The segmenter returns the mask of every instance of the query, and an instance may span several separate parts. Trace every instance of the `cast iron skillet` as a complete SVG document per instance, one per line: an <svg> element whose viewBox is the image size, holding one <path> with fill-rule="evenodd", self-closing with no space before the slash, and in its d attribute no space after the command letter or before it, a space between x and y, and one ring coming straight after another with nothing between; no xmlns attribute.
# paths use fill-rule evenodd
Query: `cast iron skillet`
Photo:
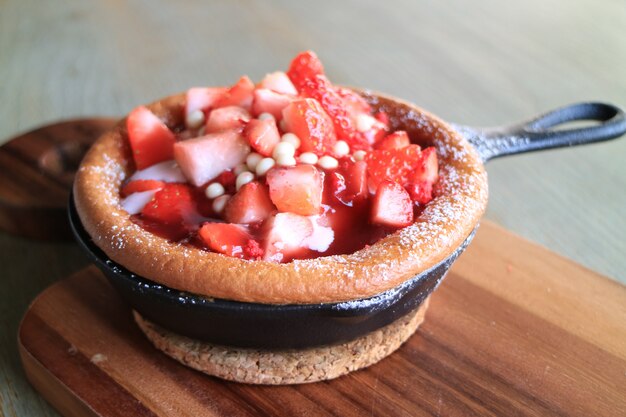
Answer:
<svg viewBox="0 0 626 417"><path fill-rule="evenodd" d="M69 216L73 232L80 245L130 305L144 317L174 332L194 338L228 346L272 349L303 348L345 342L384 326L416 309L439 284L452 264L471 241L478 225L455 251L439 264L392 289L369 298L340 303L279 305L249 303L208 298L175 290L138 276L108 258L93 242L81 224L72 197L70 197ZM600 103L580 103L560 108L524 123L500 128L476 129L463 126L454 126L475 146L484 162L499 156L596 142L619 137L626 132L626 116L622 110L612 105ZM596 125L571 129L552 129L567 122L580 120L598 121Z"/></svg>

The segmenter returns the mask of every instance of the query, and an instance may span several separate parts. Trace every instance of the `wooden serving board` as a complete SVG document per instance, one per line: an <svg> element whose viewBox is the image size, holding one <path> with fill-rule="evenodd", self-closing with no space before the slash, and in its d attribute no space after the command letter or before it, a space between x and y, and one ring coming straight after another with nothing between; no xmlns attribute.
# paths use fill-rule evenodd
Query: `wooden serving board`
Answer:
<svg viewBox="0 0 626 417"><path fill-rule="evenodd" d="M67 217L67 203L74 174L83 155L96 138L115 124L117 119L103 118L85 118L64 121L43 126L12 138L0 147L0 229L24 237L47 240L68 240L72 239Z"/></svg>
<svg viewBox="0 0 626 417"><path fill-rule="evenodd" d="M131 313L95 267L90 267L48 288L32 303L23 320L19 333L19 345L23 366L30 381L53 406L66 416L366 416L497 416L626 416L626 288L485 221L467 252L462 256L432 298L425 322L414 336L395 353L374 366L328 382L294 386L253 386L227 382L187 369L153 348L132 322Z"/></svg>

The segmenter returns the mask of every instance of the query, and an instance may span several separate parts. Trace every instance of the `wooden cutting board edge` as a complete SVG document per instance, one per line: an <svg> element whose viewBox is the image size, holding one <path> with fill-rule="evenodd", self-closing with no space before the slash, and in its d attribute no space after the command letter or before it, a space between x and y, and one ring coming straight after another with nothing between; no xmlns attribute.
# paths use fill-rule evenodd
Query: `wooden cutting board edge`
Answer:
<svg viewBox="0 0 626 417"><path fill-rule="evenodd" d="M20 355L24 368L27 377L34 387L60 412L64 415L72 417L97 416L103 415L97 412L74 391L42 364L28 349L22 342L19 332L18 335L18 346ZM616 299L626 304L626 288L620 284L549 251L556 268L560 268L564 264L573 265L584 275L593 280L592 285L599 291L606 290ZM530 250L545 252L545 248L521 238L499 226L495 226L489 222L484 222L479 232L483 237L472 244L477 251L482 242L486 244L490 243L487 235L493 233L508 238L516 239ZM61 283L57 283L40 293L30 305L34 306L39 301L45 298L47 293ZM471 264L472 256L463 255L458 262L463 267L463 262ZM617 345L607 351L617 350L623 360L626 355L626 352ZM535 314L533 310L533 304L527 305L517 302L518 306ZM471 283L480 286L485 286L484 280ZM495 284L487 279L487 286ZM506 293L504 299L512 299ZM607 349L600 342L600 348ZM484 258L479 262L485 262ZM577 276L578 280L583 279ZM20 333L22 328L20 323Z"/></svg>

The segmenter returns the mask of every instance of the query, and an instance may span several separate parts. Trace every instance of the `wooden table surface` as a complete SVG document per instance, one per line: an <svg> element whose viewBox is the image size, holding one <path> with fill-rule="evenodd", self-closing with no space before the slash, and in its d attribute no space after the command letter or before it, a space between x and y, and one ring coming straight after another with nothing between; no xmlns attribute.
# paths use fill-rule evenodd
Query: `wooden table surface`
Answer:
<svg viewBox="0 0 626 417"><path fill-rule="evenodd" d="M478 126L498 125L517 121L568 103L597 99L626 106L626 7L622 0L530 0L523 2L503 2L495 0L464 1L294 1L173 2L140 0L111 2L0 0L0 141L31 128L60 119L92 115L121 116L136 105L196 85L231 84L243 72L257 80L269 71L286 68L292 56L302 49L313 49L320 55L333 82L368 87L410 100L452 122ZM488 163L491 193L487 218L607 276L626 282L626 139L598 145L507 158ZM18 323L29 302L47 285L87 264L73 244L35 243L0 233L0 414L8 416L57 415L28 385L19 366L15 339Z"/></svg>

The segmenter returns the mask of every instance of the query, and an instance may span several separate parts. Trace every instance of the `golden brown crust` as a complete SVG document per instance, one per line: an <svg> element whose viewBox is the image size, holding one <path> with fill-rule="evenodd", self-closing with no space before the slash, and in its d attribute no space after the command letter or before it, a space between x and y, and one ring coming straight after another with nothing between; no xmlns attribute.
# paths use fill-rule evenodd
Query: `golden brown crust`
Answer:
<svg viewBox="0 0 626 417"><path fill-rule="evenodd" d="M465 139L447 124L429 113L409 103L379 94L362 92L374 107L388 113L393 129L405 129L418 144L436 146L440 165L440 179L435 188L436 196L413 224L390 235L370 246L351 254L330 256L281 264L263 261L246 261L171 242L150 233L133 223L120 205L119 187L133 169L123 120L112 130L100 137L84 158L78 171L74 185L74 199L83 225L94 241L110 258L139 275L176 289L212 297L249 302L285 304L293 303L306 304L345 301L369 297L392 288L445 259L461 244L478 222L486 207L488 191L486 173L479 155ZM181 94L164 99L147 106L170 126L181 124L185 95Z"/></svg>

